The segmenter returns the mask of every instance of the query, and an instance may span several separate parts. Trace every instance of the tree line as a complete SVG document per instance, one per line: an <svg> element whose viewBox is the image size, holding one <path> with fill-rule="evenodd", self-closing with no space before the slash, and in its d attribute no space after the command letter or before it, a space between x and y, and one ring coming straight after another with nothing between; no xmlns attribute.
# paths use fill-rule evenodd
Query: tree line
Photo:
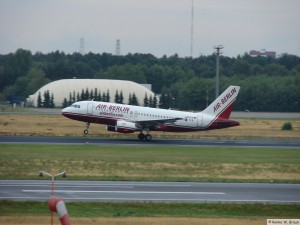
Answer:
<svg viewBox="0 0 300 225"><path fill-rule="evenodd" d="M32 54L29 50L20 49L15 52L0 56L0 97L3 101L12 96L20 96L27 97L37 91L42 86L57 79L80 78L113 79L128 80L140 83L151 83L153 92L161 95L159 107L164 108L173 107L184 110L202 110L215 99L215 55L201 56L194 58L188 57L182 58L177 55L158 58L150 54L130 54L122 56L118 56L106 53L98 54L90 53L83 55L78 53L68 54L58 51L45 54L39 52ZM297 56L285 54L278 58L262 57L251 57L248 53L234 58L224 56L220 56L220 90L225 90L228 85L241 85L240 93L234 110L300 112L300 58Z"/></svg>
<svg viewBox="0 0 300 225"><path fill-rule="evenodd" d="M78 101L90 100L106 102L111 102L111 99L109 90L106 92L101 93L101 91L98 92L97 88L89 90L88 88L84 89L86 90L82 89L81 93L77 92L77 93L74 91L69 93L69 98L64 98L63 102L62 103L62 107L66 107ZM54 100L54 95L52 92L51 95L49 90L46 90L42 95L40 91L38 94L37 103L37 107L40 108L53 108L55 107ZM157 108L158 105L157 98L158 97L150 95L149 98L146 92L143 101L143 105L141 106L156 108ZM140 104L135 92L131 93L129 93L128 99L128 104L130 105L134 105L139 106ZM123 99L124 101L123 92L121 91L116 90L116 92L114 96L114 103L120 104L124 104Z"/></svg>
<svg viewBox="0 0 300 225"><path fill-rule="evenodd" d="M111 99L110 92L108 89L107 92L103 92L101 95L101 91L98 92L97 88L89 90L88 88L84 89L86 90L82 89L81 93L77 92L76 94L75 91L69 93L69 98L64 98L62 105L64 107L66 107L78 101L90 100L106 102L112 102ZM128 99L129 99L127 104L139 106L139 102L135 92L129 94ZM124 101L123 93L121 89L120 94L118 90L117 89L116 92L114 96L114 100L113 102L119 104L124 104L123 99ZM158 106L153 104L149 104L143 106L155 107ZM148 99L146 93L145 96L144 102L145 104L145 99ZM151 98L152 100L152 96L150 96Z"/></svg>

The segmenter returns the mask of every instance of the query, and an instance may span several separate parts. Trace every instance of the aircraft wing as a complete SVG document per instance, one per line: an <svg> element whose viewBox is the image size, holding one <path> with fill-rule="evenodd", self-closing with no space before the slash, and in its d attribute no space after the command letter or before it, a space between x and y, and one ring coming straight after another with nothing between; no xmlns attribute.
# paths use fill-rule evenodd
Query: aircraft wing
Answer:
<svg viewBox="0 0 300 225"><path fill-rule="evenodd" d="M183 118L174 118L170 119L153 119L145 120L141 120L133 121L140 126L145 127L150 127L150 126L163 124L170 123L174 123L175 121L185 119Z"/></svg>

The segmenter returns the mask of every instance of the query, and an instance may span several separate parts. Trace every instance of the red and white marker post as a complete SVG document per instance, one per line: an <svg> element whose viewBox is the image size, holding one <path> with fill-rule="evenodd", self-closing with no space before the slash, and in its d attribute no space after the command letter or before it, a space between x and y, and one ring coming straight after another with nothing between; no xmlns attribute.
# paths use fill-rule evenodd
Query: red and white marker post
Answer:
<svg viewBox="0 0 300 225"><path fill-rule="evenodd" d="M63 200L64 199L54 197L54 178L57 176L61 175L64 177L66 177L66 173L65 171L57 174L51 173L53 174L46 173L48 172L41 171L40 174L40 176L47 175L51 177L52 178L51 191L51 198L50 198L48 203L50 211L51 211L51 225L53 225L53 212L57 212L61 225L71 225L71 224L67 211L65 204Z"/></svg>
<svg viewBox="0 0 300 225"><path fill-rule="evenodd" d="M49 208L51 212L57 212L59 219L61 223L61 225L71 225L71 224L67 211L65 204L62 198L51 197L48 203L49 203Z"/></svg>

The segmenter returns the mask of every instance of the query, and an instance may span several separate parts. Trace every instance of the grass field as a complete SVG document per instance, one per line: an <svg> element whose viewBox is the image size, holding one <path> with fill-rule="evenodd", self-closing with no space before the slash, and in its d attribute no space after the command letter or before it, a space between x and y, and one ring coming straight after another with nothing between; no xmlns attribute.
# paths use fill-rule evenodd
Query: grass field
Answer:
<svg viewBox="0 0 300 225"><path fill-rule="evenodd" d="M168 204L156 203L67 203L67 207L72 221L76 224L110 224L114 225L121 224L168 224L172 225L183 224L226 224L230 225L257 224L266 224L266 218L299 218L300 205L275 205L253 204L246 205L244 204L207 204L190 204L172 203ZM0 201L0 224L47 224L50 218L47 203L39 202L24 202Z"/></svg>
<svg viewBox="0 0 300 225"><path fill-rule="evenodd" d="M78 146L56 145L14 145L0 144L0 179L44 179L37 176L40 170L49 171L53 170L59 171L66 170L69 176L67 179L98 180L134 180L157 181L175 181L262 182L300 182L300 151L296 149L224 148L192 147L98 146L88 145ZM227 204L180 204L128 203L66 203L71 217L72 224L138 225L180 225L184 224L229 225L244 225L248 224L265 225L268 218L300 218L300 205ZM152 133L154 138L162 137L167 138L227 139L268 139L299 140L300 134L300 120L291 120L294 131L282 131L281 127L286 120L246 119L239 119L241 126L228 129L189 133ZM70 120L58 115L7 115L0 115L0 135L75 136L81 136L85 123ZM0 201L0 225L14 225L21 224L26 225L49 224L50 220L47 202L24 202ZM106 131L105 126L92 124L89 136L100 137L123 137L126 135ZM59 224L56 215L54 224ZM136 138L136 134L125 136Z"/></svg>
<svg viewBox="0 0 300 225"><path fill-rule="evenodd" d="M241 124L241 126L225 129L198 132L184 133L174 133L152 132L153 138L163 137L180 138L189 138L206 139L210 138L217 139L274 139L299 140L300 134L300 120L290 120L294 128L292 131L285 131L281 130L282 125L286 122L286 120L278 119L271 120L263 119L237 119ZM68 119L60 115L37 115L15 114L4 114L0 116L0 126L3 126L0 130L0 135L23 135L62 136L82 136L85 125L84 123ZM136 138L136 134L123 134L106 131L105 125L93 124L90 127L90 131L89 136L102 137L132 137Z"/></svg>
<svg viewBox="0 0 300 225"><path fill-rule="evenodd" d="M252 219L244 218L196 218L162 217L141 217L119 218L110 217L106 218L88 218L79 217L75 218L70 218L73 225L111 225L174 225L235 225L266 225L267 219L269 218L250 218ZM0 225L37 225L50 224L50 216L29 216L23 215L19 217L3 216L2 218L0 215ZM54 225L61 224L56 217L54 220Z"/></svg>
<svg viewBox="0 0 300 225"><path fill-rule="evenodd" d="M230 204L208 203L201 204L187 203L96 203L98 202L90 203L82 202L78 203L70 202L66 203L70 216L77 217L119 217L123 218L128 217L147 217L151 216L156 217L183 217L206 218L211 217L220 218L228 218L259 217L270 216L277 217L284 216L288 218L295 216L299 216L300 209L300 205L294 205L250 204ZM33 202L27 201L23 202L5 201L0 201L0 216L4 215L9 216L21 214L45 216L49 214L48 203L46 202Z"/></svg>
<svg viewBox="0 0 300 225"><path fill-rule="evenodd" d="M300 151L296 149L234 148L190 147L126 146L99 146L89 145L77 146L55 145L18 145L0 144L0 179L37 179L37 175L40 170L50 171L54 169L58 171L66 171L71 176L67 179L104 180L132 180L155 181L231 181L243 182L247 181L262 182L300 182Z"/></svg>

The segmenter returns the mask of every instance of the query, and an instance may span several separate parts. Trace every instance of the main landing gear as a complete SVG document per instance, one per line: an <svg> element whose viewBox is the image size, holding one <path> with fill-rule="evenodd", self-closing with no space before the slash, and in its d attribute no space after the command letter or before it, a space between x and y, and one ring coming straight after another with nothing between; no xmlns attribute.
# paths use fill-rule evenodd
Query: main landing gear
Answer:
<svg viewBox="0 0 300 225"><path fill-rule="evenodd" d="M152 137L149 133L147 134L146 135L141 132L138 136L139 140L142 141L151 141L152 139Z"/></svg>
<svg viewBox="0 0 300 225"><path fill-rule="evenodd" d="M88 131L90 124L89 122L86 122L86 127L83 132L85 132L83 133L87 135L89 131Z"/></svg>

